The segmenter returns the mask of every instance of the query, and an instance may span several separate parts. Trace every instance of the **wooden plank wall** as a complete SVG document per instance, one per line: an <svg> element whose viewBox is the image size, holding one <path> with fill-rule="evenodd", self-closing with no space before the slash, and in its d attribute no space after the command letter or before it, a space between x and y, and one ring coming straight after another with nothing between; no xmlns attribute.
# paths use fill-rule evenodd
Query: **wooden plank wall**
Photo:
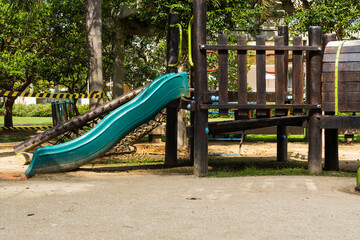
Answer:
<svg viewBox="0 0 360 240"><path fill-rule="evenodd" d="M247 36L238 36L237 45L228 44L228 36L220 33L217 45L207 45L208 49L219 51L219 88L218 92L219 98L219 104L223 106L231 102L236 101L240 104L246 104L250 101L254 101L259 105L266 105L269 101L268 97L273 93L275 97L275 103L274 107L276 110L276 105L282 105L281 109L277 110L276 116L288 116L291 108L295 115L303 114L304 102L304 59L303 54L308 48L302 44L302 37L296 35L293 39L293 46L288 46L288 35L279 36L275 37L275 46L265 46L265 36L260 35L256 37L256 46L251 46L247 45ZM256 52L256 93L251 93L247 92L247 49L254 49ZM266 50L271 50L275 52L275 71L276 85L275 93L266 92ZM237 81L238 85L237 94L235 98L231 95L228 86L229 75L228 71L229 65L229 50L237 50ZM292 106L284 110L284 106L286 103L288 92L288 73L289 51L292 51L293 78L292 105L299 105L299 108ZM255 106L249 105L249 109L242 108L236 111L236 119L251 119L250 109ZM271 117L271 112L266 108L262 109L257 107L256 118ZM287 26L279 26L279 34L288 34ZM227 109L222 107L218 113L222 116L227 115L231 106ZM210 91L206 94L210 96ZM255 96L255 100L251 98Z"/></svg>
<svg viewBox="0 0 360 240"><path fill-rule="evenodd" d="M344 43L341 49L338 62L338 110L341 112L353 112L360 111L360 41L350 41ZM322 88L323 98L322 97L324 111L335 111L335 65L337 50L342 41L336 41L328 44L325 50L323 60Z"/></svg>

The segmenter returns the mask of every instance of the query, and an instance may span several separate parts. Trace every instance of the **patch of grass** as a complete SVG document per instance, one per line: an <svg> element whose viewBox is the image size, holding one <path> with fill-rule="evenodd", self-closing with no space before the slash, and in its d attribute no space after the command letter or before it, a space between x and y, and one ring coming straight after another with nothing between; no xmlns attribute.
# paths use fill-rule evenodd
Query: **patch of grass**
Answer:
<svg viewBox="0 0 360 240"><path fill-rule="evenodd" d="M209 169L207 177L215 177L220 178L235 177L258 176L312 176L306 167L307 162L288 162L280 163L276 161L257 161L252 163L240 161L233 159L210 159L209 164ZM180 159L178 167L172 168L166 168L164 165L164 160L163 156L154 157L150 156L132 155L124 155L113 159L105 158L92 163L93 164L119 165L128 167L137 166L148 166L152 168L141 168L142 171L147 169L149 173L160 174L170 174L193 175L193 167L191 162L187 159ZM348 177L356 178L356 172L334 171L325 171L319 176ZM137 170L137 167L132 170Z"/></svg>
<svg viewBox="0 0 360 240"><path fill-rule="evenodd" d="M339 134L338 136L339 142L345 142L344 134ZM360 134L354 134L354 142L360 142Z"/></svg>
<svg viewBox="0 0 360 240"><path fill-rule="evenodd" d="M234 117L230 117L232 116L228 117L224 117L218 118L210 118L208 119L210 123L211 122L224 121L230 121L234 120Z"/></svg>
<svg viewBox="0 0 360 240"><path fill-rule="evenodd" d="M42 124L47 125L52 124L52 118L50 117L13 117L13 123L16 124ZM3 125L4 123L4 117L0 117L0 124Z"/></svg>
<svg viewBox="0 0 360 240"><path fill-rule="evenodd" d="M97 164L105 164L114 165L118 164L129 165L149 165L164 164L164 159L162 158L154 158L146 156L142 156L138 155L140 156L134 156L118 158L104 158L95 162L92 163Z"/></svg>
<svg viewBox="0 0 360 240"><path fill-rule="evenodd" d="M258 134L254 135L252 134L250 135L245 135L245 141L252 142L264 141L265 142L276 142L277 136L274 134ZM305 141L305 135L289 135L288 137L288 141L291 142L301 142Z"/></svg>
<svg viewBox="0 0 360 240"><path fill-rule="evenodd" d="M279 175L308 175L308 173L307 169L303 168L283 168L279 169L267 168L261 168L254 166L250 166L246 167L243 169L239 169L235 170L229 167L225 166L217 169L211 169L209 172L209 177L227 177L248 176L258 176Z"/></svg>
<svg viewBox="0 0 360 240"><path fill-rule="evenodd" d="M13 136L0 136L0 142L16 142L27 141L25 140L29 139L29 137L25 137Z"/></svg>
<svg viewBox="0 0 360 240"><path fill-rule="evenodd" d="M311 175L306 168L298 167L290 168L292 167L286 168L262 168L254 166L248 166L243 169L238 169L236 170L225 166L221 168L216 168L209 170L208 177L217 177L221 178L228 177L251 176L304 176ZM354 177L357 175L353 172L331 171L323 171L322 176L346 177Z"/></svg>

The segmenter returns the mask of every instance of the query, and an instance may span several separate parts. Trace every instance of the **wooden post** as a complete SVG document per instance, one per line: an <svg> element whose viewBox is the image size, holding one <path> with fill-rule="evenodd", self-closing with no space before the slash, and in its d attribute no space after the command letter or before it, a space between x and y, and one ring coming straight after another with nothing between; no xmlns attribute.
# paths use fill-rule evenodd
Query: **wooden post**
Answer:
<svg viewBox="0 0 360 240"><path fill-rule="evenodd" d="M256 82L257 102L259 104L266 104L266 81L265 77L266 71L266 59L265 50L257 50L256 53ZM256 45L265 45L265 36L261 35L257 35L259 36L256 36ZM267 114L266 110L257 110L256 115L257 119L259 117L267 117Z"/></svg>
<svg viewBox="0 0 360 240"><path fill-rule="evenodd" d="M286 25L279 25L278 28L278 36L282 36L284 37L284 41L283 45L288 46L289 44L289 35L288 26ZM284 51L284 58L285 65L284 67L285 77L284 90L286 94L288 91L288 65L289 53L288 51Z"/></svg>
<svg viewBox="0 0 360 240"><path fill-rule="evenodd" d="M311 110L309 112L309 141L308 164L309 172L313 174L321 174L322 170L322 135L319 123L320 122L321 114L320 104L321 102L321 86L322 58L321 51L310 51L309 54L309 69L307 69L309 76L309 83L307 88L309 99L309 104L319 104L319 109ZM322 28L318 26L313 26L309 28L309 46L318 46L321 50L322 42Z"/></svg>
<svg viewBox="0 0 360 240"><path fill-rule="evenodd" d="M288 135L287 126L283 125L278 125L277 128L277 161L287 161L288 145Z"/></svg>
<svg viewBox="0 0 360 240"><path fill-rule="evenodd" d="M296 104L302 104L304 103L303 99L304 89L304 82L303 61L303 52L301 51L293 51L292 71L292 89L293 103ZM303 45L301 36L296 36L294 37L293 38L293 45L296 46L301 46ZM303 113L302 109L294 109L294 114L301 114Z"/></svg>
<svg viewBox="0 0 360 240"><path fill-rule="evenodd" d="M237 71L238 85L238 102L239 104L243 104L247 103L247 51L242 51L238 50L237 53L237 63L238 67ZM238 119L249 119L251 115L250 114L250 110L239 110L238 113ZM243 35L244 36L238 36L237 44L245 46L247 41L247 37Z"/></svg>
<svg viewBox="0 0 360 240"><path fill-rule="evenodd" d="M218 71L219 81L219 104L228 104L228 51L226 50L219 50L219 67ZM218 43L223 45L227 45L228 41L227 36L226 34L220 34ZM219 116L227 116L228 114L228 110L226 109L220 109L219 112Z"/></svg>
<svg viewBox="0 0 360 240"><path fill-rule="evenodd" d="M207 81L206 51L200 49L200 46L206 44L206 0L193 0L194 22L194 40L195 48L193 49L194 55L194 68L195 86L194 95L195 101L194 124L194 174L197 176L203 176L207 174L208 168L208 110L200 109L200 105L203 101L203 95L207 90L208 86Z"/></svg>
<svg viewBox="0 0 360 240"><path fill-rule="evenodd" d="M285 71L285 67L287 64L284 53L284 51L275 51L275 91L276 99L275 104L285 104L285 91L284 87L286 84L287 79ZM287 145L288 141L287 132L287 126L283 125L277 125L277 161L287 161ZM275 39L275 46L280 46L284 45L284 36L276 36ZM280 110L276 110L276 116L286 116L288 111Z"/></svg>
<svg viewBox="0 0 360 240"><path fill-rule="evenodd" d="M339 170L339 166L338 145L338 129L325 129L325 170L330 170L335 171ZM329 113L325 113L326 115L330 115Z"/></svg>
<svg viewBox="0 0 360 240"><path fill-rule="evenodd" d="M325 167L323 167L327 170L331 170L335 171L339 170L339 166L338 145L338 129L325 129ZM328 42L332 41L336 41L336 34L332 33L328 34L325 34L324 36L323 51ZM336 113L332 112L325 112L325 115L333 115Z"/></svg>
<svg viewBox="0 0 360 240"><path fill-rule="evenodd" d="M168 106L166 110L167 111L166 126L166 133L165 156L165 166L177 166L177 122L178 124L177 117L177 108L172 107ZM169 26L179 22L179 13L169 13L168 19L167 50L167 73L177 73L177 67L169 67L170 64L174 64L177 62L178 54L179 48L178 50L179 42L179 29L174 27Z"/></svg>
<svg viewBox="0 0 360 240"><path fill-rule="evenodd" d="M276 99L275 103L278 104L284 104L285 102L285 95L284 86L286 83L287 78L286 78L285 74L285 69L286 63L285 65L284 51L275 51L275 91ZM282 36L276 36L275 39L275 46L282 46L284 42L284 37ZM283 116L283 111L280 110L279 113L277 110L277 114L278 116L280 112Z"/></svg>

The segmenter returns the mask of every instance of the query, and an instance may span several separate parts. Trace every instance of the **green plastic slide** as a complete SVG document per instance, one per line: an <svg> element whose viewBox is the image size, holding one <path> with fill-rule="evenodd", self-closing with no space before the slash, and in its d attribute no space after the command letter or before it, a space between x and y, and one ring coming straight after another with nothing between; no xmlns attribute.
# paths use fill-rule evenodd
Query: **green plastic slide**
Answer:
<svg viewBox="0 0 360 240"><path fill-rule="evenodd" d="M158 78L153 81L136 97L132 100L116 109L108 115L92 129L83 135L71 141L57 145L41 147L37 149L34 153L32 161L25 174L28 178L39 173L49 173L69 171L89 162L100 156L115 145L133 129L150 120L170 102L187 94L189 90L186 72L176 73L167 74Z"/></svg>

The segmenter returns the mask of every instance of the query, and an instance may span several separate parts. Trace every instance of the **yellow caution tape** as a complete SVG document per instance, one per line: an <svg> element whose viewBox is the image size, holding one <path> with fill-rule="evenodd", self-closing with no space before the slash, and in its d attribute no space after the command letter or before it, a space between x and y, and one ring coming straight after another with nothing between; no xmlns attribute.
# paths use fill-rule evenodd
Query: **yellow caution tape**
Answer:
<svg viewBox="0 0 360 240"><path fill-rule="evenodd" d="M52 126L46 126L30 127L22 126L8 127L0 126L0 130L46 130L52 128Z"/></svg>
<svg viewBox="0 0 360 240"><path fill-rule="evenodd" d="M0 96L5 96L5 97L9 96L16 97L28 97L47 98L61 98L65 99L82 98L102 98L103 96L103 92L99 91L92 91L88 94L81 94L77 93L73 94L65 93L56 94L52 93L34 93L26 92L10 91L0 90Z"/></svg>

